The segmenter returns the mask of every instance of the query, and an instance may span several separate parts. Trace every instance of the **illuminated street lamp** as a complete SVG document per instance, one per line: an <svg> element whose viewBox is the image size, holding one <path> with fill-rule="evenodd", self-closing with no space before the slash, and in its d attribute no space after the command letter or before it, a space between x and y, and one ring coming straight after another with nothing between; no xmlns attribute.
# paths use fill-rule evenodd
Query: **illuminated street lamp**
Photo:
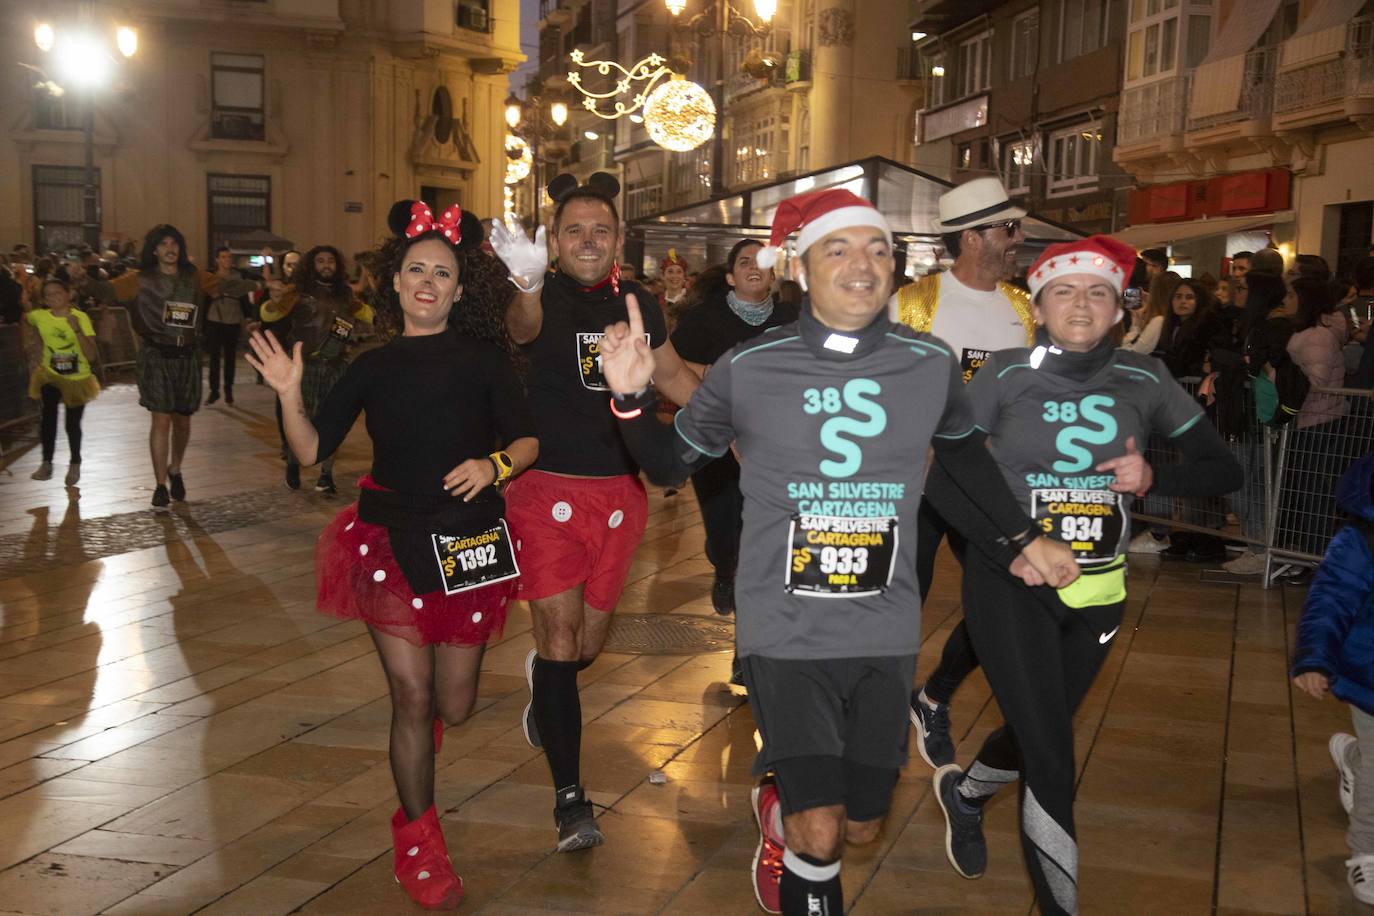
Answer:
<svg viewBox="0 0 1374 916"><path fill-rule="evenodd" d="M700 11L687 18L679 16L685 9L685 0L664 0L673 20L673 28L681 32L695 32L699 39L722 38L733 33L746 37L766 36L771 30L771 21L777 10L777 0L753 0L753 8L757 23L738 9L728 0L708 0ZM713 196L725 193L724 167L725 163L724 130L714 130L714 139L711 157L711 190ZM723 113L725 109L725 91L724 54L716 54L715 59L715 71L712 75L711 101L715 111Z"/></svg>
<svg viewBox="0 0 1374 916"><path fill-rule="evenodd" d="M45 80L41 85L55 97L62 97L68 87L81 88L84 100L85 179L83 189L83 236L87 245L98 251L100 242L100 222L94 160L94 97L97 90L109 83L119 65L110 45L110 34L94 27L90 21L83 20L59 30L49 22L37 22L34 31L34 42L39 51L50 57L52 67L62 79L59 83L40 70ZM113 31L113 49L125 60L132 58L138 51L138 33L132 26L122 25Z"/></svg>
<svg viewBox="0 0 1374 916"><path fill-rule="evenodd" d="M505 120L513 135L527 145L522 151L519 144L507 143L507 155L514 161L518 157L530 163L522 169L521 179L527 173L533 177L534 221L539 222L544 193L540 171L545 156L561 160L571 148L563 130L569 118L569 107L562 98L540 95L537 91L522 100L512 92L505 101ZM513 176L514 172L508 170L508 175Z"/></svg>

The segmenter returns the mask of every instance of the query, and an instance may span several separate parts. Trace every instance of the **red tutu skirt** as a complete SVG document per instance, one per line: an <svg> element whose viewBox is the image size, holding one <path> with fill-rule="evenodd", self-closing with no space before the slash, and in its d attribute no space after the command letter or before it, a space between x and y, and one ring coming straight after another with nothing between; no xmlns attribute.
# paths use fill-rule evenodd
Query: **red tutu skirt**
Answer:
<svg viewBox="0 0 1374 916"><path fill-rule="evenodd" d="M403 638L418 646L441 644L456 646L481 646L502 633L509 601L516 595L518 579L513 578L449 595L442 590L416 596L393 556L387 528L360 521L356 502L340 512L321 534L316 547L317 611L333 617L360 620L383 633Z"/></svg>

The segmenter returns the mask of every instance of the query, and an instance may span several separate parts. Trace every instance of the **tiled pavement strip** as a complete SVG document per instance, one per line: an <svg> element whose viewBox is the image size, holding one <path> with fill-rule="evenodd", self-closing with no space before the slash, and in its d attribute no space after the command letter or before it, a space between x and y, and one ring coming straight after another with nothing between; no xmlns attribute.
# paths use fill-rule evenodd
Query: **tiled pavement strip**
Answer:
<svg viewBox="0 0 1374 916"><path fill-rule="evenodd" d="M246 385L233 409L218 405L197 414L185 470L192 501L176 513L149 521L145 415L128 387L113 387L87 411L84 479L76 502L61 485L66 447L60 441L55 481L27 480L38 458L32 449L7 450L0 486L0 913L362 913L410 911L391 875L387 821L396 806L385 756L388 716L385 684L364 629L313 613L314 537L341 501L285 490L266 390ZM1345 887L1343 825L1325 742L1331 730L1349 730L1344 708L1292 694L1284 671L1302 591L1199 583L1196 566L1162 567L1154 559L1133 561L1128 620L1077 721L1082 903L1084 913L1357 913ZM756 835L747 802L755 731L748 709L723 690L730 655L605 655L583 675L585 781L605 812L606 847L577 855L553 855L547 768L521 736L517 718L527 699L521 665L531 642L527 609L517 604L502 637L486 653L478 709L446 738L436 781L449 845L469 891L462 910L486 914L756 912L747 876ZM1011 792L989 808L990 869L982 881L963 881L944 862L943 827L923 762L907 766L879 842L846 852L843 880L854 913L1030 912ZM650 522L622 607L626 613L692 615L714 622L697 513L689 491L668 499L653 491ZM958 614L957 567L945 555L925 615L920 670L928 672ZM965 763L999 716L978 673L959 692L952 711ZM343 451L337 477L349 481L367 465L367 442L358 429Z"/></svg>

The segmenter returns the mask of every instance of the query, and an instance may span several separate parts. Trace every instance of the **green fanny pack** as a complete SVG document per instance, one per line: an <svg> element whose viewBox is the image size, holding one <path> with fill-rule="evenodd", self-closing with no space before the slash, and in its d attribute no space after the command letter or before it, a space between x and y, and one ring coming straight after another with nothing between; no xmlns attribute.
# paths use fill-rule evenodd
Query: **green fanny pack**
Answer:
<svg viewBox="0 0 1374 916"><path fill-rule="evenodd" d="M1080 609L1122 602L1126 596L1126 557L1119 556L1107 564L1081 568L1079 577L1070 585L1056 590L1059 598L1069 608Z"/></svg>

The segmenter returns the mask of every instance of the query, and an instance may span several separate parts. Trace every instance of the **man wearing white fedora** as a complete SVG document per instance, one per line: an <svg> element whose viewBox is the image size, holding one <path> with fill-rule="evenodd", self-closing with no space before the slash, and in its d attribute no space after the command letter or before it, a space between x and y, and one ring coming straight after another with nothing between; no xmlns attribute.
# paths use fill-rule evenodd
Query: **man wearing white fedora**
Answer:
<svg viewBox="0 0 1374 916"><path fill-rule="evenodd" d="M931 333L948 343L959 360L964 381L968 382L993 351L1032 345L1034 325L1028 293L1006 281L1015 274L1017 254L1025 238L1020 223L1026 212L1013 204L999 179L984 176L953 188L939 198L939 216L944 248L956 259L950 271L930 274L900 290L889 302L890 316L918 331ZM936 768L954 761L954 745L950 735L948 705L956 688L979 664L962 620L948 639L939 666L911 697L911 719L916 731L918 750L927 763ZM925 501L918 516L917 574L922 604L929 592L939 543L948 532L953 549L962 557L963 538Z"/></svg>

